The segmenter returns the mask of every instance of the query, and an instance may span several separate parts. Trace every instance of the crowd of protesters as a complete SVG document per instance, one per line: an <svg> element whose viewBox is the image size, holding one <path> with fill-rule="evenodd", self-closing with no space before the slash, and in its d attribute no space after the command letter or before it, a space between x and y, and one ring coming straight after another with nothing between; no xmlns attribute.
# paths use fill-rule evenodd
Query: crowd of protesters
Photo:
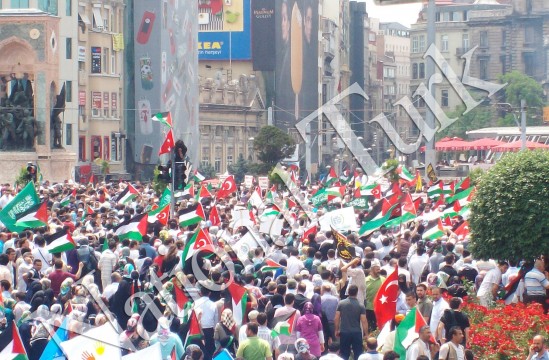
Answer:
<svg viewBox="0 0 549 360"><path fill-rule="evenodd" d="M406 350L406 359L474 359L474 354L468 348L470 323L467 315L460 311L463 297L474 291L480 305L489 306L504 294L506 303L539 302L547 309L548 261L541 257L520 262L505 259L483 260L475 258L468 248L469 237L452 232L465 220L457 215L439 238L423 237L434 211L444 211L427 200L418 205L416 218L397 228L382 227L362 236L356 230L345 234L354 249L355 257L347 262L339 257L333 232L317 230L304 236L314 220L297 205L287 210L291 215L276 238L264 236L270 247L252 249L246 262L231 249L247 231L233 223L234 208L247 208L253 190L243 188L228 197L202 199L206 218L196 225L181 227L175 215L164 226L158 221L149 224L141 239L121 239L114 233L117 226L152 208L160 199L150 185L133 183L139 194L127 203L116 202L126 183L82 185L72 183L54 184L45 182L37 186L37 193L48 205L48 225L14 233L0 225L0 287L0 332L17 326L29 360L40 359L48 343L64 317L68 318L69 340L80 336L83 323L98 326L111 322L120 327L121 356L141 350L157 342L161 344L163 358L210 360L224 351L235 358L248 360L277 359L287 360L396 359L400 357L395 348L395 329L414 307L422 314L426 324ZM378 327L373 301L384 282L394 271L398 271L396 313L382 337L370 336ZM193 258L201 271L182 256L188 243L200 227L221 252L199 251ZM59 231L69 231L76 245L73 249L57 253L48 252L48 236ZM245 309L238 320L229 287L230 281L246 288ZM257 218L275 203L296 198L281 188L271 192L274 198L251 210ZM344 206L354 191L349 184L345 197L314 210L315 217ZM548 359L545 339L539 337L534 343L528 359ZM7 184L2 189L0 207L6 206L15 196L17 190ZM176 214L199 200L185 196L177 201ZM367 213L367 209L355 211L358 230ZM194 336L190 314L196 314L200 336ZM313 187L300 187L301 200L310 198ZM219 215L219 224L212 225L210 214L215 206ZM184 293L189 303L177 304L177 291ZM289 319L287 333L280 330L280 319ZM281 266L264 271L268 259ZM52 328L39 320L57 318ZM259 220L248 231L259 232ZM69 203L61 204L68 195Z"/></svg>

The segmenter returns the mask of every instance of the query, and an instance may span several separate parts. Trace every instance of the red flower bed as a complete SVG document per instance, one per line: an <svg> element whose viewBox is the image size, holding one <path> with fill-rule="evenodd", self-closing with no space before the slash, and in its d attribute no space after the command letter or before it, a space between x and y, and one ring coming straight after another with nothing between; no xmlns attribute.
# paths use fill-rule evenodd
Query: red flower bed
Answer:
<svg viewBox="0 0 549 360"><path fill-rule="evenodd" d="M477 304L465 301L462 311L469 316L471 326L468 347L472 349L476 359L489 360L521 360L526 358L533 337L538 334L542 334L547 338L549 334L549 315L544 315L542 306L538 304L518 304L507 306L502 302L498 302L495 308L487 309Z"/></svg>

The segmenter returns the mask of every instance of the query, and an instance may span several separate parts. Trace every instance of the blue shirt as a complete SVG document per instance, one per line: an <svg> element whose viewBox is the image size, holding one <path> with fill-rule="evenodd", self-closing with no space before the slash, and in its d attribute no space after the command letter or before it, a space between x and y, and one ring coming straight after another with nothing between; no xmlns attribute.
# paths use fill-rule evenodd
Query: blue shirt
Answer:
<svg viewBox="0 0 549 360"><path fill-rule="evenodd" d="M549 360L549 351L545 350L543 354L542 355L534 354L534 356L530 359L533 360Z"/></svg>
<svg viewBox="0 0 549 360"><path fill-rule="evenodd" d="M546 288L548 281L543 273L535 268L534 267L531 271L526 274L524 278L525 286L528 295L533 296L544 296L546 293Z"/></svg>

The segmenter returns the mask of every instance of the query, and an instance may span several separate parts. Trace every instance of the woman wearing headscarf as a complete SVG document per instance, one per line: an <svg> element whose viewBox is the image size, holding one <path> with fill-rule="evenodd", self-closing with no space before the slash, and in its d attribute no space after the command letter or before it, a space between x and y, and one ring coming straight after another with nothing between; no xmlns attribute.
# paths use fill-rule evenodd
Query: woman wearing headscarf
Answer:
<svg viewBox="0 0 549 360"><path fill-rule="evenodd" d="M305 302L303 309L303 314L298 320L296 325L297 337L305 339L309 347L311 354L319 358L324 349L324 335L321 320L318 316L314 314L314 308L311 302Z"/></svg>
<svg viewBox="0 0 549 360"><path fill-rule="evenodd" d="M160 269L161 273L166 274L171 274L173 269L179 264L180 258L176 255L178 255L178 250L176 246L174 245L170 245L169 247L166 255L162 261Z"/></svg>
<svg viewBox="0 0 549 360"><path fill-rule="evenodd" d="M125 305L129 298L138 290L134 288L134 280L137 280L138 276L138 272L134 272L134 268L132 264L127 264L124 268L124 273L123 277L120 282L118 288L116 292L113 296L112 306L112 310L115 315L120 326L125 330L126 330L127 323L130 317L127 313L125 309Z"/></svg>
<svg viewBox="0 0 549 360"><path fill-rule="evenodd" d="M216 345L216 352L226 349L230 352L233 357L235 357L235 349L238 347L234 344L237 340L236 333L236 323L234 319L233 314L231 309L225 309L222 313L219 321L216 325L214 329L214 338Z"/></svg>

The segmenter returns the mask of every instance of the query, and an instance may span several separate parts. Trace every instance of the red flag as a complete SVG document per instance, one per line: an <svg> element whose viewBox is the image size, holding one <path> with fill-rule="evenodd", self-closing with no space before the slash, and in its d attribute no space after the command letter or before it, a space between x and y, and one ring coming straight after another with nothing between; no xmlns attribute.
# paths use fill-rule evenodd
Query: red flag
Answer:
<svg viewBox="0 0 549 360"><path fill-rule="evenodd" d="M231 175L226 178L217 194L217 198L220 199L220 198L224 198L237 191L237 188L235 180L233 175Z"/></svg>
<svg viewBox="0 0 549 360"><path fill-rule="evenodd" d="M452 226L452 224L451 220L449 216L445 216L444 218L444 222L443 224L450 227Z"/></svg>
<svg viewBox="0 0 549 360"><path fill-rule="evenodd" d="M378 291L374 299L374 309L377 321L378 328L382 329L385 324L392 319L393 319L396 314L396 302L397 300L399 287L398 282L398 267L395 267L395 270L386 279Z"/></svg>
<svg viewBox="0 0 549 360"><path fill-rule="evenodd" d="M442 194L439 196L437 203L433 206L436 208L438 208L440 206L444 206L446 205L444 193L440 193Z"/></svg>
<svg viewBox="0 0 549 360"><path fill-rule="evenodd" d="M164 141L160 148L158 155L167 154L165 153L170 153L171 151L174 147L174 142L173 133L171 129L168 132Z"/></svg>
<svg viewBox="0 0 549 360"><path fill-rule="evenodd" d="M89 179L89 183L93 185L95 181L94 176L94 174L92 173Z"/></svg>
<svg viewBox="0 0 549 360"><path fill-rule="evenodd" d="M460 205L459 201L455 201L453 205L453 208L456 213L459 213L462 209L461 205Z"/></svg>
<svg viewBox="0 0 549 360"><path fill-rule="evenodd" d="M454 232L456 235L465 237L466 236L469 234L469 226L468 221L464 221Z"/></svg>
<svg viewBox="0 0 549 360"><path fill-rule="evenodd" d="M170 205L168 203L157 215L157 219L162 225L166 226L168 222L169 218L170 209Z"/></svg>
<svg viewBox="0 0 549 360"><path fill-rule="evenodd" d="M317 232L317 227L315 223L314 225L304 231L302 238L302 240L308 239L308 236L311 234L316 234Z"/></svg>
<svg viewBox="0 0 549 360"><path fill-rule="evenodd" d="M381 185L377 185L377 186L373 188L371 192L373 197L376 199L381 199Z"/></svg>
<svg viewBox="0 0 549 360"><path fill-rule="evenodd" d="M415 215L417 215L417 212L415 204L410 194L411 193L407 193L404 198L403 205L402 203L403 212L406 212L411 213Z"/></svg>
<svg viewBox="0 0 549 360"><path fill-rule="evenodd" d="M470 179L471 178L467 177L460 183L460 185L459 189L464 190L468 189L471 185L470 184Z"/></svg>
<svg viewBox="0 0 549 360"><path fill-rule="evenodd" d="M214 226L218 226L222 223L221 222L218 210L216 206L214 205L213 205L209 215L209 219L213 227Z"/></svg>

